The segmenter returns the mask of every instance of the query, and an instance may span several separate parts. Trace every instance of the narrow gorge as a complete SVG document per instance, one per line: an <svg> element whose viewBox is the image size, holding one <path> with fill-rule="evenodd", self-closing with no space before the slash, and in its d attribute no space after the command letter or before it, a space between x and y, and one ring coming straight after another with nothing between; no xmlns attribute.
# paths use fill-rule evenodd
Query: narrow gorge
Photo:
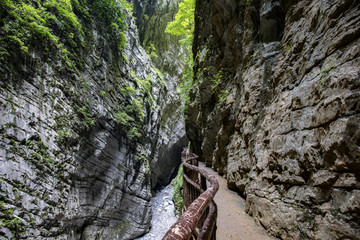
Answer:
<svg viewBox="0 0 360 240"><path fill-rule="evenodd" d="M0 239L43 239L90 240L135 239L147 233L151 227L152 209L150 200L156 191L169 184L176 175L181 161L181 150L188 145L205 164L226 178L228 188L246 201L245 210L268 235L280 239L360 239L360 2L354 0L65 0L0 0ZM194 9L184 9L188 13L194 12L193 19L180 20L192 35L170 34L167 26L185 4L194 3Z"/></svg>

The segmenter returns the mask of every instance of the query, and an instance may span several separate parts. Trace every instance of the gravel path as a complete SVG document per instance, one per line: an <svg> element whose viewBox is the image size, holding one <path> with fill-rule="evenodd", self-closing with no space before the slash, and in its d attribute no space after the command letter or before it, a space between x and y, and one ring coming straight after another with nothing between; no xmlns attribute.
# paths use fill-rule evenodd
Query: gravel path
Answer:
<svg viewBox="0 0 360 240"><path fill-rule="evenodd" d="M170 184L160 191L156 193L156 196L151 199L152 209L152 214L151 227L150 232L142 237L136 239L138 240L161 240L169 228L176 222L177 218L174 213L174 205L172 201L173 190L173 186L174 185Z"/></svg>
<svg viewBox="0 0 360 240"><path fill-rule="evenodd" d="M227 183L225 178L221 177L218 173L207 167L205 167L204 163L200 162L200 167L207 170L208 172L216 177L219 183L219 189L214 198L218 208L217 229L217 239L222 240L268 240L275 239L268 236L265 230L261 227L256 225L252 217L251 217L245 213L245 200L240 197L237 193L232 191L227 188Z"/></svg>

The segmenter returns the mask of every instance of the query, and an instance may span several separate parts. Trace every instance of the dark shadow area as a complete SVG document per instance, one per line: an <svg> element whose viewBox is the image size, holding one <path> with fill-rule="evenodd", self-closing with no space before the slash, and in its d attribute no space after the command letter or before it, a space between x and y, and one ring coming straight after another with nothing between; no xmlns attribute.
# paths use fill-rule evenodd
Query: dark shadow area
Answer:
<svg viewBox="0 0 360 240"><path fill-rule="evenodd" d="M157 163L153 168L153 170L157 177L155 187L152 189L159 190L164 186L168 185L171 181L176 175L179 167L181 163L181 153L184 146L186 146L188 140L186 136L181 138L168 149L164 149L160 148L159 151L159 157Z"/></svg>

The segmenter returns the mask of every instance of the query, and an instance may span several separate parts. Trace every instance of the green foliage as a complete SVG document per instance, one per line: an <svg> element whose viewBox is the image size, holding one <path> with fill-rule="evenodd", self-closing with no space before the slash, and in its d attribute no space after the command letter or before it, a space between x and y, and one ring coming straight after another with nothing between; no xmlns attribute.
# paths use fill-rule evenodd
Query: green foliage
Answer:
<svg viewBox="0 0 360 240"><path fill-rule="evenodd" d="M123 93L124 93L126 97L128 97L133 96L136 92L137 94L137 91L127 83L124 83L125 86L119 90Z"/></svg>
<svg viewBox="0 0 360 240"><path fill-rule="evenodd" d="M117 112L119 113L115 113L114 118L115 122L116 122L123 125L128 126L132 125L131 124L134 120L135 119L130 116L125 112Z"/></svg>
<svg viewBox="0 0 360 240"><path fill-rule="evenodd" d="M132 70L129 77L134 79L135 83L136 89L127 83L121 83L122 86L120 90L124 96L128 101L128 103L121 103L118 107L119 110L114 114L114 121L122 126L122 129L127 133L127 137L131 140L138 140L141 136L141 129L143 124L144 118L144 104L145 99L139 99L139 95L145 96L148 104L151 104L153 100L151 92L151 88L154 82L149 78L144 79L140 79L135 76L135 72Z"/></svg>
<svg viewBox="0 0 360 240"><path fill-rule="evenodd" d="M220 107L221 105L226 99L230 91L228 90L221 90L219 95L218 96L219 100L218 101L218 105L216 106Z"/></svg>
<svg viewBox="0 0 360 240"><path fill-rule="evenodd" d="M45 56L53 58L58 57L64 61L65 65L70 68L80 64L78 56L81 49L85 48L89 41L85 38L92 34L86 32L92 17L96 19L107 32L111 35L110 40L114 41L119 51L123 49L127 41L123 32L127 27L125 22L127 12L132 10L131 5L124 0L117 1L111 0L96 0L92 1L82 0L0 0L0 30L2 33L0 37L0 61L6 61L14 54L21 54L24 56L31 57L32 48L36 48L37 52L42 52Z"/></svg>
<svg viewBox="0 0 360 240"><path fill-rule="evenodd" d="M69 58L69 50L66 48L76 47L78 43L83 44L83 40L84 33L81 25L73 11L71 1L69 0L62 0L58 1L52 0L47 1L39 0L29 1L31 0L17 1L6 0L0 2L1 7L3 8L4 14L0 22L0 28L4 33L0 38L0 44L2 47L2 58L4 58L4 54L10 56L9 52L16 51L29 56L29 49L35 42L39 42L43 49L45 54L49 54L54 52L59 54L65 62L72 67L74 63Z"/></svg>
<svg viewBox="0 0 360 240"><path fill-rule="evenodd" d="M53 165L53 161L48 152L48 146L40 140L36 141L37 140L27 140L26 143L27 148L32 150L33 151L30 155L30 157L25 156L24 158L38 165L44 165L50 167Z"/></svg>
<svg viewBox="0 0 360 240"><path fill-rule="evenodd" d="M132 12L133 8L132 5L125 0L113 1L115 0L96 0L89 3L92 8L92 10L98 21L100 21L105 27L114 40L115 40L118 51L121 52L125 48L127 41L125 34L122 32L127 29L126 20L126 11Z"/></svg>
<svg viewBox="0 0 360 240"><path fill-rule="evenodd" d="M149 16L147 14L143 14L143 17L145 21L148 21L149 20Z"/></svg>
<svg viewBox="0 0 360 240"><path fill-rule="evenodd" d="M183 206L183 168L184 167L180 166L176 177L173 184L174 184L174 190L172 199L174 203L176 213L179 215L181 214Z"/></svg>
<svg viewBox="0 0 360 240"><path fill-rule="evenodd" d="M220 90L219 92L219 86L224 78L224 71L225 70L221 69L217 72L212 80L212 84L211 86L213 95L214 93L217 95L218 99L217 103L217 107L221 107L220 106L226 99L230 91L228 90ZM207 68L210 70L215 69L212 67Z"/></svg>
<svg viewBox="0 0 360 240"><path fill-rule="evenodd" d="M152 60L153 59L157 59L158 57L156 49L153 43L149 42L151 43L146 47L146 52Z"/></svg>
<svg viewBox="0 0 360 240"><path fill-rule="evenodd" d="M158 69L157 68L153 68L153 69L156 73L158 78L162 81L164 80L164 76L162 72Z"/></svg>
<svg viewBox="0 0 360 240"><path fill-rule="evenodd" d="M316 74L316 76L320 75L320 77L319 81L323 81L323 80L327 75L333 67L334 65L334 63L331 63L329 67L321 69L321 70L320 72Z"/></svg>
<svg viewBox="0 0 360 240"><path fill-rule="evenodd" d="M284 51L289 51L292 47L292 43L288 43L290 44L286 45L284 49L286 50Z"/></svg>
<svg viewBox="0 0 360 240"><path fill-rule="evenodd" d="M134 126L131 128L129 129L131 130L129 130L127 135L130 140L139 139L137 138L141 137L141 133L139 131L138 127Z"/></svg>
<svg viewBox="0 0 360 240"><path fill-rule="evenodd" d="M147 153L143 148L141 151L137 153L137 159L141 162L143 163L146 173L150 173L150 166L148 158L149 158L148 154Z"/></svg>
<svg viewBox="0 0 360 240"><path fill-rule="evenodd" d="M180 85L181 85L180 90L181 95L184 102L185 103L184 112L186 112L189 101L189 93L191 88L193 84L193 59L192 50L191 50L193 38L194 24L195 0L183 0L179 5L179 10L175 17L173 21L168 23L166 27L165 32L170 34L185 37L179 42L184 46L185 46L188 53L188 58L187 58L184 71Z"/></svg>
<svg viewBox="0 0 360 240"><path fill-rule="evenodd" d="M108 94L104 91L102 90L99 92L102 97L106 97L107 95Z"/></svg>
<svg viewBox="0 0 360 240"><path fill-rule="evenodd" d="M180 83L180 91L181 97L185 105L183 110L186 114L186 112L190 103L190 96L189 96L191 88L193 84L193 62L192 57L186 60L186 63L184 73L182 77L182 81Z"/></svg>
<svg viewBox="0 0 360 240"><path fill-rule="evenodd" d="M215 75L213 80L212 81L213 84L211 86L213 93L217 90L218 85L220 84L222 79L223 79L224 75L224 74L222 69L220 69L216 75Z"/></svg>
<svg viewBox="0 0 360 240"><path fill-rule="evenodd" d="M153 103L153 99L151 91L151 89L154 83L152 79L149 77L148 77L145 79L140 79L135 76L135 73L132 72L133 78L135 81L140 90L140 92L145 94L146 97L149 104L152 105Z"/></svg>
<svg viewBox="0 0 360 240"><path fill-rule="evenodd" d="M186 44L190 44L192 43L194 27L194 20L195 4L195 0L183 0L179 5L179 10L175 17L174 21L168 23L165 32L174 35L180 36L184 36L185 38L186 39L182 42Z"/></svg>
<svg viewBox="0 0 360 240"><path fill-rule="evenodd" d="M61 129L57 131L58 134L57 141L61 142L70 137L70 133L65 129Z"/></svg>
<svg viewBox="0 0 360 240"><path fill-rule="evenodd" d="M90 105L90 100L85 94L87 90L85 88L81 88L83 93L79 92L75 92L73 96L74 100L74 108L82 122L83 126L86 130L89 130L93 125L94 127L95 122L91 114Z"/></svg>
<svg viewBox="0 0 360 240"><path fill-rule="evenodd" d="M130 115L133 107L129 104L126 108L130 113L124 111L120 111L114 114L114 121L122 126L123 126L123 130L127 132L127 137L131 140L135 140L141 137L140 129L141 127L142 122L138 119L138 121L131 116ZM141 117L143 113L141 111Z"/></svg>
<svg viewBox="0 0 360 240"><path fill-rule="evenodd" d="M15 211L12 209L7 208L1 200L0 202L0 209L1 215L0 226L3 227L8 228L13 234L16 238L17 239L18 239L20 230L25 227L21 220L15 217L13 212Z"/></svg>
<svg viewBox="0 0 360 240"><path fill-rule="evenodd" d="M132 104L133 105L128 105L127 107L128 111L132 112L136 115L140 122L142 122L144 117L143 112L143 106L140 102L139 100L135 99L133 99Z"/></svg>

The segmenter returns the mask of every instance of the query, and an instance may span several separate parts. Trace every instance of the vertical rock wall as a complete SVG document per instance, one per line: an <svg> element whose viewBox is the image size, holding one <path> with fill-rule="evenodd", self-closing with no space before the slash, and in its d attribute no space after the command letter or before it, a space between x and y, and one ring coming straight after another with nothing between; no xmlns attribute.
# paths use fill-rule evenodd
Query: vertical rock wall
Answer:
<svg viewBox="0 0 360 240"><path fill-rule="evenodd" d="M178 166L181 162L181 153L183 146L187 146L187 140L185 131L183 111L183 104L180 99L179 88L185 64L185 60L187 56L186 50L179 42L180 37L165 33L167 23L173 20L178 10L179 0L156 0L146 1L134 0L134 15L136 18L136 23L139 30L139 37L140 43L150 57L155 66L161 70L167 80L168 93L166 106L161 113L161 126L159 133L161 140L153 150L154 156L157 160L152 169L157 177L155 188L168 184L171 178L175 177L176 172L174 166ZM169 162L169 158L173 160Z"/></svg>
<svg viewBox="0 0 360 240"><path fill-rule="evenodd" d="M125 34L127 38L127 45L121 56L116 54L116 49L111 43L101 27L93 21L89 39L86 51L81 54L79 59L83 64L81 68L68 69L62 66L62 62L43 57L40 51L32 50L31 57L17 61L17 72L10 72L12 61L2 65L0 71L7 74L0 77L0 206L2 222L0 226L0 239L132 239L146 232L150 228L151 210L150 200L152 187L168 183L179 162L170 154L175 154L185 134L179 99L173 83L154 66L140 44L134 19L129 15L127 22L128 28ZM158 148L163 148L160 159ZM82 16L89 21L89 16Z"/></svg>
<svg viewBox="0 0 360 240"><path fill-rule="evenodd" d="M195 34L194 38L195 78L186 120L187 135L195 151L205 162L227 178L229 188L239 192L246 200L246 211L260 224L272 234L283 239L360 239L360 165L359 161L360 153L360 103L360 2L350 0L338 1L270 1L264 0L234 1L207 0L197 1Z"/></svg>

